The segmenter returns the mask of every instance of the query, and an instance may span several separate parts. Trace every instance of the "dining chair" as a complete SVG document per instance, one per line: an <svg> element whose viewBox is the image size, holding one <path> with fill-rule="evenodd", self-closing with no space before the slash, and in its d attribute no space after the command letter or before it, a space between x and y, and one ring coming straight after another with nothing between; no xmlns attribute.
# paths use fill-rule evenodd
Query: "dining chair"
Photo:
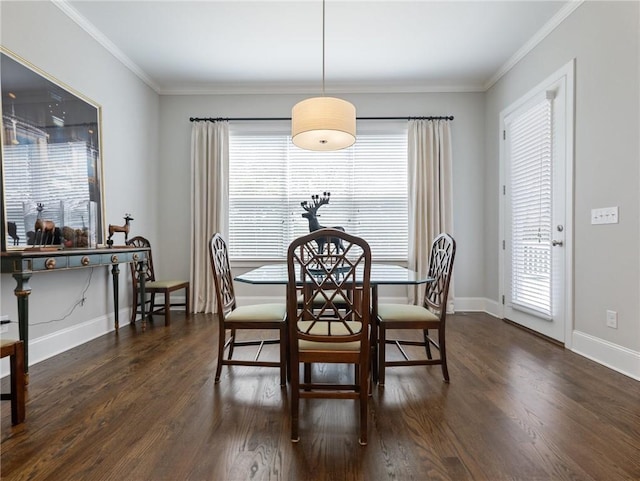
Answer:
<svg viewBox="0 0 640 481"><path fill-rule="evenodd" d="M144 300L145 304L145 315L164 315L166 326L170 325L171 317L171 307L184 307L188 318L190 311L189 301L190 297L190 285L189 281L181 280L157 280L154 269L150 242L145 238L140 235L126 241L126 245L138 247L149 247L146 271L145 274L145 296L150 293L150 298ZM133 262L130 266L132 277L132 282L134 305L132 310L131 323L135 323L136 316L141 313L141 305L137 267L137 263ZM171 302L171 293L184 289L185 298L184 302ZM163 294L163 301L161 304L156 302L156 294Z"/></svg>
<svg viewBox="0 0 640 481"><path fill-rule="evenodd" d="M286 383L286 367L287 363L286 346L287 333L286 324L286 303L272 303L241 306L237 305L227 246L221 235L217 233L212 236L210 243L210 259L213 273L216 295L216 313L219 325L218 357L214 383L220 383L221 370L223 365L278 367L280 371L280 385L284 387ZM272 339L264 339L256 337L249 339L238 339L237 331L247 331L278 330L278 338ZM279 344L279 361L264 361L258 360L263 348L267 344ZM233 358L235 347L258 346L256 355L253 360ZM227 330L231 334L227 340ZM223 354L227 350L227 359Z"/></svg>
<svg viewBox="0 0 640 481"><path fill-rule="evenodd" d="M336 229L325 228L317 230L294 240L288 248L287 259L288 282L287 287L287 316L289 328L289 336L291 399L291 438L293 442L299 441L299 404L301 398L324 398L355 399L359 401L360 419L359 442L364 446L367 442L367 415L370 351L370 296L371 252L368 243L363 239ZM320 363L346 364L356 366L354 376L340 377L337 381L312 380L310 366ZM300 379L300 365L304 367L304 379Z"/></svg>
<svg viewBox="0 0 640 481"><path fill-rule="evenodd" d="M11 419L13 426L24 422L26 416L25 395L25 387L24 344L22 340L4 339L0 339L0 358L9 357L10 369L10 393L1 393L0 400L11 400Z"/></svg>
<svg viewBox="0 0 640 481"><path fill-rule="evenodd" d="M433 280L426 284L422 305L394 304L379 303L377 316L378 334L378 354L379 386L385 386L385 371L386 367L425 365L441 365L444 381L449 383L449 375L447 365L445 334L447 301L456 248L455 240L448 234L442 233L434 239L431 246L428 277ZM396 347L404 359L400 360L387 360L386 355L386 344L391 344ZM424 346L426 356L411 357L402 346ZM407 339L406 330L420 330L420 340ZM389 330L406 331L403 338L389 338L387 334ZM434 359L431 348L433 345L439 352L439 357ZM429 334L430 330L437 330L437 339Z"/></svg>

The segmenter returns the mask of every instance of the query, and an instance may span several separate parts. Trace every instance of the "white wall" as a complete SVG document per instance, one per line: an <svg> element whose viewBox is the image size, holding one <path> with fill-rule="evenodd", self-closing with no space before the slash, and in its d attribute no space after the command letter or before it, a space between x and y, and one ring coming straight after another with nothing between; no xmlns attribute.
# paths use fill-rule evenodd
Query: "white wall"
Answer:
<svg viewBox="0 0 640 481"><path fill-rule="evenodd" d="M601 2L589 1L584 3L553 32L486 93L486 140L485 203L486 221L485 244L485 296L496 301L499 297L498 286L499 228L498 224L499 190L499 113L573 58L576 62L574 197L574 330L571 342L574 350L640 379L640 106L639 48L640 38L640 2ZM591 208L619 206L619 225L590 225ZM618 329L606 328L604 312L608 309L618 311Z"/></svg>
<svg viewBox="0 0 640 481"><path fill-rule="evenodd" d="M476 298L483 295L483 240L484 220L483 203L484 193L482 185L484 140L483 122L484 108L484 93L434 93L426 94L339 94L355 104L358 116L404 116L453 115L452 132L454 172L454 235L457 241L455 273L455 291L457 297ZM304 97L289 95L204 95L200 96L161 96L160 134L161 191L171 194L159 197L159 209L170 223L167 231L170 235L160 236L160 251L173 254L161 257L159 268L170 275L188 278L189 271L190 161L190 117L289 117L293 105ZM255 286L238 286L238 295L268 295L275 290L260 290Z"/></svg>
<svg viewBox="0 0 640 481"><path fill-rule="evenodd" d="M121 224L125 213L133 214L132 235L143 234L155 241L157 229L157 183L154 178L157 172L159 99L157 94L142 82L93 39L50 2L0 2L0 43L6 48L102 106L102 150L104 169L106 223ZM30 364L113 329L113 296L109 268L94 268L86 295L87 302L62 321L47 322L65 317L88 284L91 269L54 273L41 273L33 276L31 282L32 292L29 302L30 334ZM17 304L13 291L16 282L9 274L2 274L0 313L17 322ZM128 322L130 295L128 269L121 269L120 284L121 325ZM11 324L6 337L18 337L17 324Z"/></svg>

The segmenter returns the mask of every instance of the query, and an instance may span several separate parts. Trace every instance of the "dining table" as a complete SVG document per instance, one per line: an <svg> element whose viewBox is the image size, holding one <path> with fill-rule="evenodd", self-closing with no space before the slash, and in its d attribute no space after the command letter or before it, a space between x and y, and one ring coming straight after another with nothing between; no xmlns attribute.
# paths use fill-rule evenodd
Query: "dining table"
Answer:
<svg viewBox="0 0 640 481"><path fill-rule="evenodd" d="M421 275L417 272L400 265L374 262L371 266L370 284L371 288L371 318L374 325L372 343L377 342L377 333L375 328L377 320L378 304L378 288L382 285L411 285L415 286L432 282L433 278L426 275ZM283 262L275 264L266 264L233 277L235 281L258 285L287 285L289 280L287 264ZM373 374L374 382L377 381L377 363L374 358L373 367Z"/></svg>

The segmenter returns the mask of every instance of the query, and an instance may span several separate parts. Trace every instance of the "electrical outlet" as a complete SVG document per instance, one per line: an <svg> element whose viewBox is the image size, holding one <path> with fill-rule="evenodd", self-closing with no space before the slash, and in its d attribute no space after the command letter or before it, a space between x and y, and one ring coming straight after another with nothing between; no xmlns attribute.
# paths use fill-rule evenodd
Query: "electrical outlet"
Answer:
<svg viewBox="0 0 640 481"><path fill-rule="evenodd" d="M617 311L607 310L606 313L606 326L614 329L617 329Z"/></svg>
<svg viewBox="0 0 640 481"><path fill-rule="evenodd" d="M614 224L618 223L618 206L613 207L594 209L591 210L591 224Z"/></svg>

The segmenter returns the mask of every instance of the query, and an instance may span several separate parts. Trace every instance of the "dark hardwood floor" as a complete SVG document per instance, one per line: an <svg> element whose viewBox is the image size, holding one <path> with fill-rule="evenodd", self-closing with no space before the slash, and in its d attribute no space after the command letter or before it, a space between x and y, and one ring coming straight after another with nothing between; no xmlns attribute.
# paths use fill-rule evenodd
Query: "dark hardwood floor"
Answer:
<svg viewBox="0 0 640 481"><path fill-rule="evenodd" d="M341 480L488 480L574 480L589 481L640 480L640 383L506 323L483 314L451 315L447 329L451 383L443 384L439 366L389 369L385 388L374 388L370 401L369 445L359 447L357 405L351 400L306 400L301 404L300 443L292 444L289 438L289 411L287 389L280 389L278 369L241 367L224 368L221 384L213 385L218 327L212 316L196 315L187 320L178 313L167 328L160 317L142 333L140 326L126 327L31 367L27 399L27 422L12 428L8 401L2 403L0 472L3 480L91 481L96 480L132 481ZM319 366L314 375L352 375L345 369Z"/></svg>

